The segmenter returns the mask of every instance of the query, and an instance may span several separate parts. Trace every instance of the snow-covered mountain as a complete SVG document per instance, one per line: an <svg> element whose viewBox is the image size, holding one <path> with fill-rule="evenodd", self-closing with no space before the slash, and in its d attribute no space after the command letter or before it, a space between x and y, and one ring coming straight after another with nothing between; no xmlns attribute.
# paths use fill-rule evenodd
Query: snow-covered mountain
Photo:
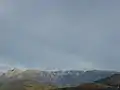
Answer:
<svg viewBox="0 0 120 90"><path fill-rule="evenodd" d="M4 82L9 81L23 79L39 81L41 83L53 84L55 85L62 86L71 85L69 86L77 85L88 82L92 82L98 80L112 75L117 73L119 72L109 71L102 71L98 70L84 71L77 71L73 70L65 71L50 71L52 72L48 71L32 70L27 70L11 69L13 70L8 70L8 72L4 73L0 76L0 82Z"/></svg>

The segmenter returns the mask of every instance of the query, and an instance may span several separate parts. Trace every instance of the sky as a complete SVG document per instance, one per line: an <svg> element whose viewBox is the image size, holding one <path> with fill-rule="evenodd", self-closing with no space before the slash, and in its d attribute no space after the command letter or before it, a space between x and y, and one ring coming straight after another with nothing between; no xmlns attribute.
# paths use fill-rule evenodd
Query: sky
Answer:
<svg viewBox="0 0 120 90"><path fill-rule="evenodd" d="M120 13L120 0L0 0L0 70L4 70L8 69L12 67L23 68L36 68L42 70L87 70L97 69L106 70L115 70L120 71Z"/></svg>

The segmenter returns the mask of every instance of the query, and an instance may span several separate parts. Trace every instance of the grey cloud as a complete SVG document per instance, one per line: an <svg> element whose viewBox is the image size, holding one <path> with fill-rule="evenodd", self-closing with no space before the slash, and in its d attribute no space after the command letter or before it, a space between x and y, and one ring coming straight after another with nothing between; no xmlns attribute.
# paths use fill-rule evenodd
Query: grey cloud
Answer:
<svg viewBox="0 0 120 90"><path fill-rule="evenodd" d="M0 62L5 63L12 64L12 65L31 68L31 67L35 67L44 69L46 68L53 69L51 68L68 69L91 69L95 68L100 69L114 69L119 70L119 62L120 56L119 58L120 49L119 45L120 45L119 35L120 31L119 32L120 26L120 17L119 19L120 14L119 9L120 9L119 5L120 1L115 1L111 0L101 1L92 0L91 3L89 0L81 1L77 0L73 1L74 0L68 0L64 1L62 0L58 1L54 0L50 1L48 0L34 0L25 1L21 0L13 0L4 2L4 10L0 18L0 56L8 59Z"/></svg>

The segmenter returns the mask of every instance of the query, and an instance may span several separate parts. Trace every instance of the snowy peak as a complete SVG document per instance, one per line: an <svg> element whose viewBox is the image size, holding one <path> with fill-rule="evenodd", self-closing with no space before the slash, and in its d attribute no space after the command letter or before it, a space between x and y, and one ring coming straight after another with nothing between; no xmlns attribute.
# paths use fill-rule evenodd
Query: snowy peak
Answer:
<svg viewBox="0 0 120 90"><path fill-rule="evenodd" d="M15 68L10 70L9 70L5 73L3 74L7 77L13 77L23 72L22 70Z"/></svg>

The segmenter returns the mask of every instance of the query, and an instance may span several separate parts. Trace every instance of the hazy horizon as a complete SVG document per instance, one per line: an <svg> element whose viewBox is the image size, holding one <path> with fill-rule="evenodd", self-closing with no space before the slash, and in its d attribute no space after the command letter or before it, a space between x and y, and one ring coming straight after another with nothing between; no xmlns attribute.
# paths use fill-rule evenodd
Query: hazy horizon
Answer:
<svg viewBox="0 0 120 90"><path fill-rule="evenodd" d="M42 70L92 70L96 69L105 70L113 70L120 71L120 65L119 67L120 59L120 0L0 0L0 70L6 70L12 67L23 68L36 68Z"/></svg>

